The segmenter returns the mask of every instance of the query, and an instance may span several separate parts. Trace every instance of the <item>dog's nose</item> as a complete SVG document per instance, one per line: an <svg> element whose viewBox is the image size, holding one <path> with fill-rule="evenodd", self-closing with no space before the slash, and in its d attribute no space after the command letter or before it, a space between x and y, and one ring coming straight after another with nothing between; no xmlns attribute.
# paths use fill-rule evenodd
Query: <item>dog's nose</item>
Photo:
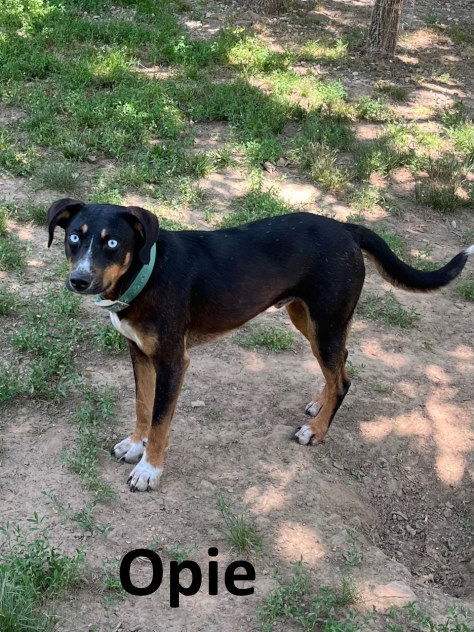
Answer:
<svg viewBox="0 0 474 632"><path fill-rule="evenodd" d="M85 291L90 286L92 279L90 275L82 273L72 273L69 280L71 285L76 291L81 292Z"/></svg>

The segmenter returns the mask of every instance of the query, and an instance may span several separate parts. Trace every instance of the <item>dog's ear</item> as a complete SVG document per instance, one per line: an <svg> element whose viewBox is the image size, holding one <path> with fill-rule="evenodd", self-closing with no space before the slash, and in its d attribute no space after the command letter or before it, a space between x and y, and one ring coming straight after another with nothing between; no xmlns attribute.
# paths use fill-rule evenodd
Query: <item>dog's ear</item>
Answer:
<svg viewBox="0 0 474 632"><path fill-rule="evenodd" d="M59 200L52 204L48 211L48 231L49 235L48 244L48 249L51 245L53 240L55 227L59 225L61 228L66 228L73 216L85 205L84 202L68 198L64 198Z"/></svg>
<svg viewBox="0 0 474 632"><path fill-rule="evenodd" d="M141 234L143 244L139 252L140 261L144 265L150 262L150 252L153 245L157 242L159 231L159 222L157 217L149 211L141 208L131 206L133 207L127 207L127 212L128 218L131 222L134 229Z"/></svg>

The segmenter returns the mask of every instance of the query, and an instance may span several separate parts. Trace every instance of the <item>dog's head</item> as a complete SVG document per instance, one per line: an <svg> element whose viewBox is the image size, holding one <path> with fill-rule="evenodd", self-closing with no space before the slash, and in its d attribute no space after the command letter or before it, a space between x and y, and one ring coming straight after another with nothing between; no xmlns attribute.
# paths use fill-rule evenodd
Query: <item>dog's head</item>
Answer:
<svg viewBox="0 0 474 632"><path fill-rule="evenodd" d="M107 294L116 287L118 282L134 263L143 265L149 262L151 248L158 238L159 224L155 215L148 211L137 207L126 207L114 205L95 205L67 198L56 202L49 208L48 215L49 247L52 243L56 226L62 227L65 232L65 251L69 264L68 289L83 294Z"/></svg>

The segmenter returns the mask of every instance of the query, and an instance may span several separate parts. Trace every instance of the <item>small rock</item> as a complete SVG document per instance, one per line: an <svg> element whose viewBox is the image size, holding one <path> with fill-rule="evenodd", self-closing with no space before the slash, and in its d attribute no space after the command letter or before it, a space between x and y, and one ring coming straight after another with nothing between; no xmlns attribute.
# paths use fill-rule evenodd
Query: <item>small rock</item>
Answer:
<svg viewBox="0 0 474 632"><path fill-rule="evenodd" d="M191 406L194 408L200 407L204 407L205 406L205 402L202 400L196 400L192 402L191 401Z"/></svg>
<svg viewBox="0 0 474 632"><path fill-rule="evenodd" d="M457 222L454 220L452 220L451 223L452 228L455 229L457 228Z"/></svg>
<svg viewBox="0 0 474 632"><path fill-rule="evenodd" d="M280 157L277 162L276 165L280 167L284 167L287 166L288 162L285 158L281 157Z"/></svg>
<svg viewBox="0 0 474 632"><path fill-rule="evenodd" d="M451 502L447 501L449 502L446 502L445 506L450 509L452 510L454 507L454 506Z"/></svg>
<svg viewBox="0 0 474 632"><path fill-rule="evenodd" d="M452 510L449 508L445 508L443 514L446 518L452 517L451 516L452 514Z"/></svg>
<svg viewBox="0 0 474 632"><path fill-rule="evenodd" d="M334 467L339 470L344 470L344 466L341 464L337 462L333 462L333 467Z"/></svg>
<svg viewBox="0 0 474 632"><path fill-rule="evenodd" d="M413 537L415 536L417 532L416 529L413 528L408 524L407 523L406 528L407 532Z"/></svg>
<svg viewBox="0 0 474 632"><path fill-rule="evenodd" d="M268 172L271 173L275 172L276 168L274 164L269 161L267 161L263 163L263 165L264 169Z"/></svg>
<svg viewBox="0 0 474 632"><path fill-rule="evenodd" d="M393 581L385 585L377 586L374 591L374 596L377 602L376 605L381 609L387 609L393 606L402 606L417 599L416 595L408 585L401 581Z"/></svg>
<svg viewBox="0 0 474 632"><path fill-rule="evenodd" d="M450 540L449 539L446 543L446 545L449 551L454 551L455 547L454 543Z"/></svg>
<svg viewBox="0 0 474 632"><path fill-rule="evenodd" d="M88 162L93 164L97 162L97 156L93 155L90 155L86 157Z"/></svg>

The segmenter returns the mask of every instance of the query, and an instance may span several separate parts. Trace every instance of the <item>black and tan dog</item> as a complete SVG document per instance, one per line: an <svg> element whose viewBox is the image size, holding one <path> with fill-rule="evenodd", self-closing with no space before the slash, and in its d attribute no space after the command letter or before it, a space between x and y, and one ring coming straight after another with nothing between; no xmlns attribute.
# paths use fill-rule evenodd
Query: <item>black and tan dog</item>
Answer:
<svg viewBox="0 0 474 632"><path fill-rule="evenodd" d="M297 429L294 437L302 444L313 444L323 439L350 386L345 367L348 328L364 282L365 270L361 248L374 260L383 277L393 284L412 291L430 291L446 285L461 272L469 255L474 253L474 246L467 248L439 270L430 272L419 271L403 263L375 233L366 228L307 213L297 213L260 220L237 228L212 231L160 231L157 216L141 208L90 204L63 198L49 208L49 246L57 224L65 230L65 249L70 268L67 286L79 294L99 294L99 305L110 310L113 326L128 338L136 383L136 426L132 435L114 446L113 452L117 458L137 463L128 480L131 491L155 489L162 471L171 421L189 360L187 350L240 326L271 306L285 306L293 323L308 340L325 378L325 385L320 395L306 407L307 414L315 418Z"/></svg>

